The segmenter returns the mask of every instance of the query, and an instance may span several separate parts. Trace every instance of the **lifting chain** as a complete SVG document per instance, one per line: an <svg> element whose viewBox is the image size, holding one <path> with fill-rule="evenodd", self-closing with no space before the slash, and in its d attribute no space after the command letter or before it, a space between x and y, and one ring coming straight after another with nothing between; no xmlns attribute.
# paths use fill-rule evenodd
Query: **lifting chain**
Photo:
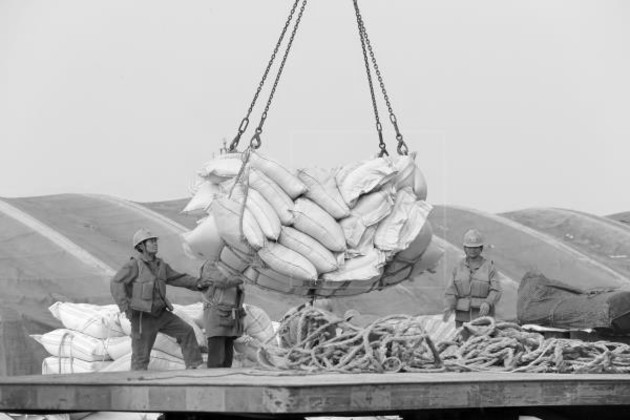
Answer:
<svg viewBox="0 0 630 420"><path fill-rule="evenodd" d="M242 135L245 131L249 123L249 118L265 82L271 67L272 66L284 37L291 22L300 0L295 0L275 47L262 77L246 115L241 122L235 137L228 148L228 152L235 152Z"/></svg>
<svg viewBox="0 0 630 420"><path fill-rule="evenodd" d="M408 148L399 129L397 119L394 113L384 84L383 79L374 54L358 5L358 0L353 0L361 41L364 58L366 65L366 70L371 93L376 120L377 129L379 136L379 147L381 151L379 155L387 154L384 143L382 139L382 128L379 119L377 110L370 69L367 63L367 54L368 52L376 75L385 101L389 112L389 118L396 132L396 138L398 142L397 149L399 155L408 155Z"/></svg>
<svg viewBox="0 0 630 420"><path fill-rule="evenodd" d="M296 33L308 0L303 0L290 37L288 42L272 88L267 102L258 125L250 142L250 146L253 150L259 148L261 144L261 140L260 136L263 130L263 126L267 117L267 114L274 96L278 84L287 59Z"/></svg>

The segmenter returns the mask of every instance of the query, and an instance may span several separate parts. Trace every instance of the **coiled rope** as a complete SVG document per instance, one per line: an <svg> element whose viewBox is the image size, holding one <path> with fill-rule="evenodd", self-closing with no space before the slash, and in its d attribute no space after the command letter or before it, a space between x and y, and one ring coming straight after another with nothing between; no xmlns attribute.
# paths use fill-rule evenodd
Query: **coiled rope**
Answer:
<svg viewBox="0 0 630 420"><path fill-rule="evenodd" d="M284 318L277 332L281 345L276 347L267 342L258 351L258 362L262 368L272 370L291 370L309 373L335 372L342 373L352 373L474 371L497 372L612 373L630 373L630 345L607 341L589 342L573 339L545 338L542 334L525 331L517 323L497 322L492 317L482 317L465 324L457 333L452 341L434 342L424 328L422 318L404 315L393 315L376 320L365 328L361 328L318 308L308 306ZM463 340L464 329L470 334L468 340Z"/></svg>

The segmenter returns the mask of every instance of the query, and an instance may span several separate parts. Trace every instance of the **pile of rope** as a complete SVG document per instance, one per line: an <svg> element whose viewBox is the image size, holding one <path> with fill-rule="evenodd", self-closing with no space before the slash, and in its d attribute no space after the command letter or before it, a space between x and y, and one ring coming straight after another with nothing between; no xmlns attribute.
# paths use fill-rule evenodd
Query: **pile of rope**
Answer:
<svg viewBox="0 0 630 420"><path fill-rule="evenodd" d="M341 319L328 312L312 307L306 307L283 318L278 331L280 346L274 346L267 343L261 347L258 353L258 362L264 368L274 370L291 370L311 373L336 372L340 373L427 372L460 371L493 372L630 373L630 346L620 343L603 341L585 342L580 340L555 338L545 339L542 334L525 331L517 323L497 322L491 317L482 317L465 324L457 332L452 341L433 342L429 334L424 328L422 318L404 315L391 315L377 320L363 329L350 323L348 318Z"/></svg>

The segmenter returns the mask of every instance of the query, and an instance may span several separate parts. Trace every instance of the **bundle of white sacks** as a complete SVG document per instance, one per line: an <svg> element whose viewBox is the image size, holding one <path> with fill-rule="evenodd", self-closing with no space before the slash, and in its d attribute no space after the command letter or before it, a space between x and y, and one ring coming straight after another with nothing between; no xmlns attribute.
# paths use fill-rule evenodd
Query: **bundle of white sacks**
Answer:
<svg viewBox="0 0 630 420"><path fill-rule="evenodd" d="M251 283L280 292L302 295L333 296L355 295L395 284L435 267L444 252L432 239L432 230L427 218L432 208L426 201L427 191L426 182L412 155L393 158L385 157L358 162L335 170L303 169L293 173L281 165L253 151L245 159L242 153L227 153L207 162L199 172L201 178L193 197L183 211L202 216L196 228L183 235L185 249L192 256L210 261L217 276L240 276Z"/></svg>
<svg viewBox="0 0 630 420"><path fill-rule="evenodd" d="M48 309L65 327L44 334L30 336L42 345L50 355L42 363L42 374L63 374L70 373L128 371L131 366L131 326L125 315L120 313L117 305L106 305L102 306L83 303L56 302ZM255 360L255 353L260 344L270 341L274 334L273 323L263 309L250 305L245 305L244 329L246 334L237 340L235 346L238 360ZM157 338L151 354L148 370L177 370L185 368L181 348L175 339L160 333ZM203 308L201 302L190 305L174 305L174 312L194 329L198 343L203 350L207 345L203 329Z"/></svg>

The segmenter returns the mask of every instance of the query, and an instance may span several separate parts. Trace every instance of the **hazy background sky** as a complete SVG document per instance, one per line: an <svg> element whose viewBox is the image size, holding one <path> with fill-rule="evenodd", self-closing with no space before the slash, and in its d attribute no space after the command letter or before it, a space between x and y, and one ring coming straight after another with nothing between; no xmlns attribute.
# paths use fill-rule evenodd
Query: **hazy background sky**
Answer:
<svg viewBox="0 0 630 420"><path fill-rule="evenodd" d="M429 183L429 202L462 205L494 213L538 206L564 207L603 215L630 209L630 2L593 0L481 1L361 0L363 15L393 106L410 149L418 151L418 161ZM86 192L112 195L138 201L157 201L186 197L197 169L217 151L224 138L230 141L245 114L289 10L292 0L123 0L0 0L0 197ZM378 150L370 99L351 0L310 0L265 125L262 152L292 168L311 166L329 167L369 157ZM390 152L395 152L395 138L383 103L380 110ZM249 127L254 129L267 96L263 91ZM241 144L249 142L249 130Z"/></svg>

